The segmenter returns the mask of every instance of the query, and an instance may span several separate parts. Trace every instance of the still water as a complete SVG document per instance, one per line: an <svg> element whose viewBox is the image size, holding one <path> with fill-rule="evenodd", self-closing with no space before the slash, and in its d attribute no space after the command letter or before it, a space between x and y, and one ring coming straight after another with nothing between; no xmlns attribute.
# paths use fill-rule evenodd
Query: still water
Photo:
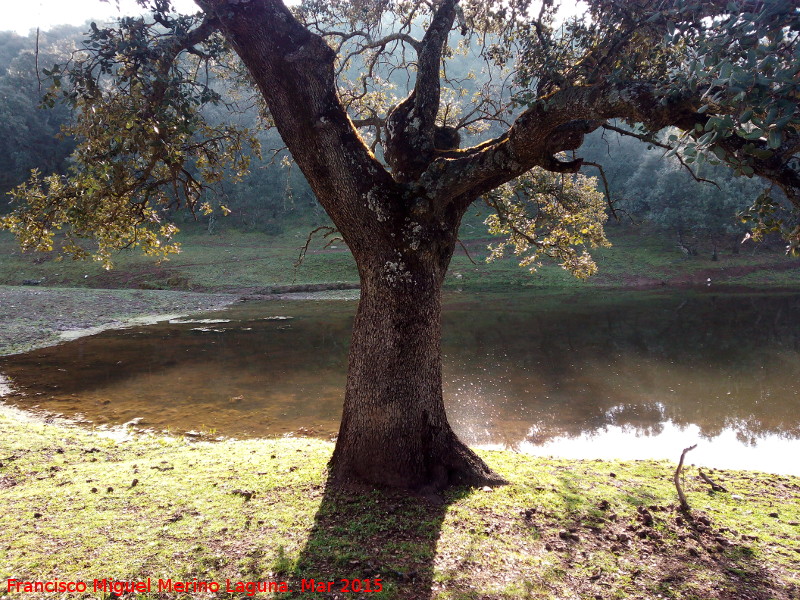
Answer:
<svg viewBox="0 0 800 600"><path fill-rule="evenodd" d="M473 445L508 447L530 453L583 458L677 458L684 447L700 442L690 461L720 468L747 468L800 475L800 295L608 293L589 297L539 297L533 294L498 297L452 294L447 297L443 325L444 392L449 418L462 439ZM281 301L242 304L222 312L99 334L30 353L0 359L0 383L7 385L5 401L24 408L40 409L110 428L139 418L138 428L239 437L292 435L334 436L338 427L345 380L347 349L355 301Z"/></svg>

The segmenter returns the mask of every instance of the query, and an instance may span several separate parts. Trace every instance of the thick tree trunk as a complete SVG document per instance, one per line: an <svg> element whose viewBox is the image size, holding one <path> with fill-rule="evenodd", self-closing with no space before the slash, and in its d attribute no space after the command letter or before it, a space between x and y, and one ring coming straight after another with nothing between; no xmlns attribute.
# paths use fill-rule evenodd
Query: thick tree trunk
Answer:
<svg viewBox="0 0 800 600"><path fill-rule="evenodd" d="M362 291L354 325L343 417L335 451L330 464L331 482L336 485L362 483L433 492L452 484L487 485L504 483L502 479L491 471L484 462L459 440L448 424L443 403L440 340L440 293L442 278L434 267L409 269L402 263L389 261L380 266L362 268Z"/></svg>
<svg viewBox="0 0 800 600"><path fill-rule="evenodd" d="M486 485L503 481L455 436L447 422L442 396L440 337L440 289L454 246L461 215L476 195L447 194L447 200L432 196L394 171L390 174L365 145L338 98L334 69L334 53L324 39L303 27L279 0L258 0L234 3L221 0L202 0L199 4L212 13L261 90L281 135L317 196L352 251L361 275L362 297L355 321L343 418L339 438L330 465L331 482L336 485L356 483L433 491L454 483ZM429 33L424 37L417 82L430 81L414 98L419 135L404 127L405 142L394 144L397 163L409 164L409 177L420 169L408 155L429 155L435 138L435 119L439 102L439 60L454 13L455 1L442 3Z"/></svg>

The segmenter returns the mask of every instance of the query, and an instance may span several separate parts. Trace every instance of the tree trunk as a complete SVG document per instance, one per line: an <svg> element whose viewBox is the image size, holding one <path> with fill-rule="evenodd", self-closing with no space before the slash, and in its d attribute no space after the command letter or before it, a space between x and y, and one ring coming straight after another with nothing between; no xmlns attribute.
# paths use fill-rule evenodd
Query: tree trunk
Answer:
<svg viewBox="0 0 800 600"><path fill-rule="evenodd" d="M408 154L428 155L435 136L435 118L439 102L439 64L442 47L455 14L455 1L448 2L423 40L417 83L428 81L428 88L416 96L414 123L419 121L420 135L394 146L398 162L413 166L405 178L388 172L364 143L338 98L334 68L335 54L322 37L308 31L279 0L230 3L222 0L203 0L199 3L210 10L263 94L281 136L356 260L361 278L362 296L355 320L343 417L336 449L330 463L330 482L338 486L354 483L432 491L453 483L496 484L504 482L455 436L447 421L442 396L440 337L440 290L453 250L462 213L480 192L437 194L407 179L420 169ZM421 109L428 115L420 121Z"/></svg>
<svg viewBox="0 0 800 600"><path fill-rule="evenodd" d="M444 271L434 265L419 264L410 268L400 260L368 265L359 264L362 274L361 297L354 324L343 416L336 448L330 463L330 480L335 485L362 483L431 492L453 484L484 485L499 484L505 482L487 467L484 462L459 440L448 423L443 402L440 340L441 286Z"/></svg>

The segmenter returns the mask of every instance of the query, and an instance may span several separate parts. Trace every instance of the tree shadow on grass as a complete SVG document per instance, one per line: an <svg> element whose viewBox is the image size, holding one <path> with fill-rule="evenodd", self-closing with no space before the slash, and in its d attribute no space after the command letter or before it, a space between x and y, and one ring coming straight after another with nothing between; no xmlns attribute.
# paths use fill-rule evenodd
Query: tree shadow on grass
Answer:
<svg viewBox="0 0 800 600"><path fill-rule="evenodd" d="M448 491L444 497L411 496L390 491L367 491L339 490L327 486L311 532L295 563L275 564L274 571L289 581L292 593L281 597L304 598L340 598L362 596L358 592L381 591L367 594L372 598L428 599L431 595L434 577L434 561L441 527L449 505L469 495L472 491L465 487Z"/></svg>

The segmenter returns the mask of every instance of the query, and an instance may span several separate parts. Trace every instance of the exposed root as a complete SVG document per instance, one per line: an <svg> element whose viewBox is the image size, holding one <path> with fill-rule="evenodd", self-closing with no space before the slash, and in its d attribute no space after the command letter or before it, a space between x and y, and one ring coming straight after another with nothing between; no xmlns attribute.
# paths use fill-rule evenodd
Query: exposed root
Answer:
<svg viewBox="0 0 800 600"><path fill-rule="evenodd" d="M508 484L506 480L496 473L478 456L462 442L454 437L451 452L451 458L448 462L448 480L445 486L460 485L475 487L489 486L493 487Z"/></svg>
<svg viewBox="0 0 800 600"><path fill-rule="evenodd" d="M503 485L509 483L489 467L481 458L450 432L444 439L438 439L431 449L414 461L408 461L406 457L398 457L397 462L379 465L357 461L347 461L335 452L329 464L329 474L328 485L333 488L346 489L356 489L379 488L401 490L424 495L435 495L450 487L459 486L478 487Z"/></svg>

